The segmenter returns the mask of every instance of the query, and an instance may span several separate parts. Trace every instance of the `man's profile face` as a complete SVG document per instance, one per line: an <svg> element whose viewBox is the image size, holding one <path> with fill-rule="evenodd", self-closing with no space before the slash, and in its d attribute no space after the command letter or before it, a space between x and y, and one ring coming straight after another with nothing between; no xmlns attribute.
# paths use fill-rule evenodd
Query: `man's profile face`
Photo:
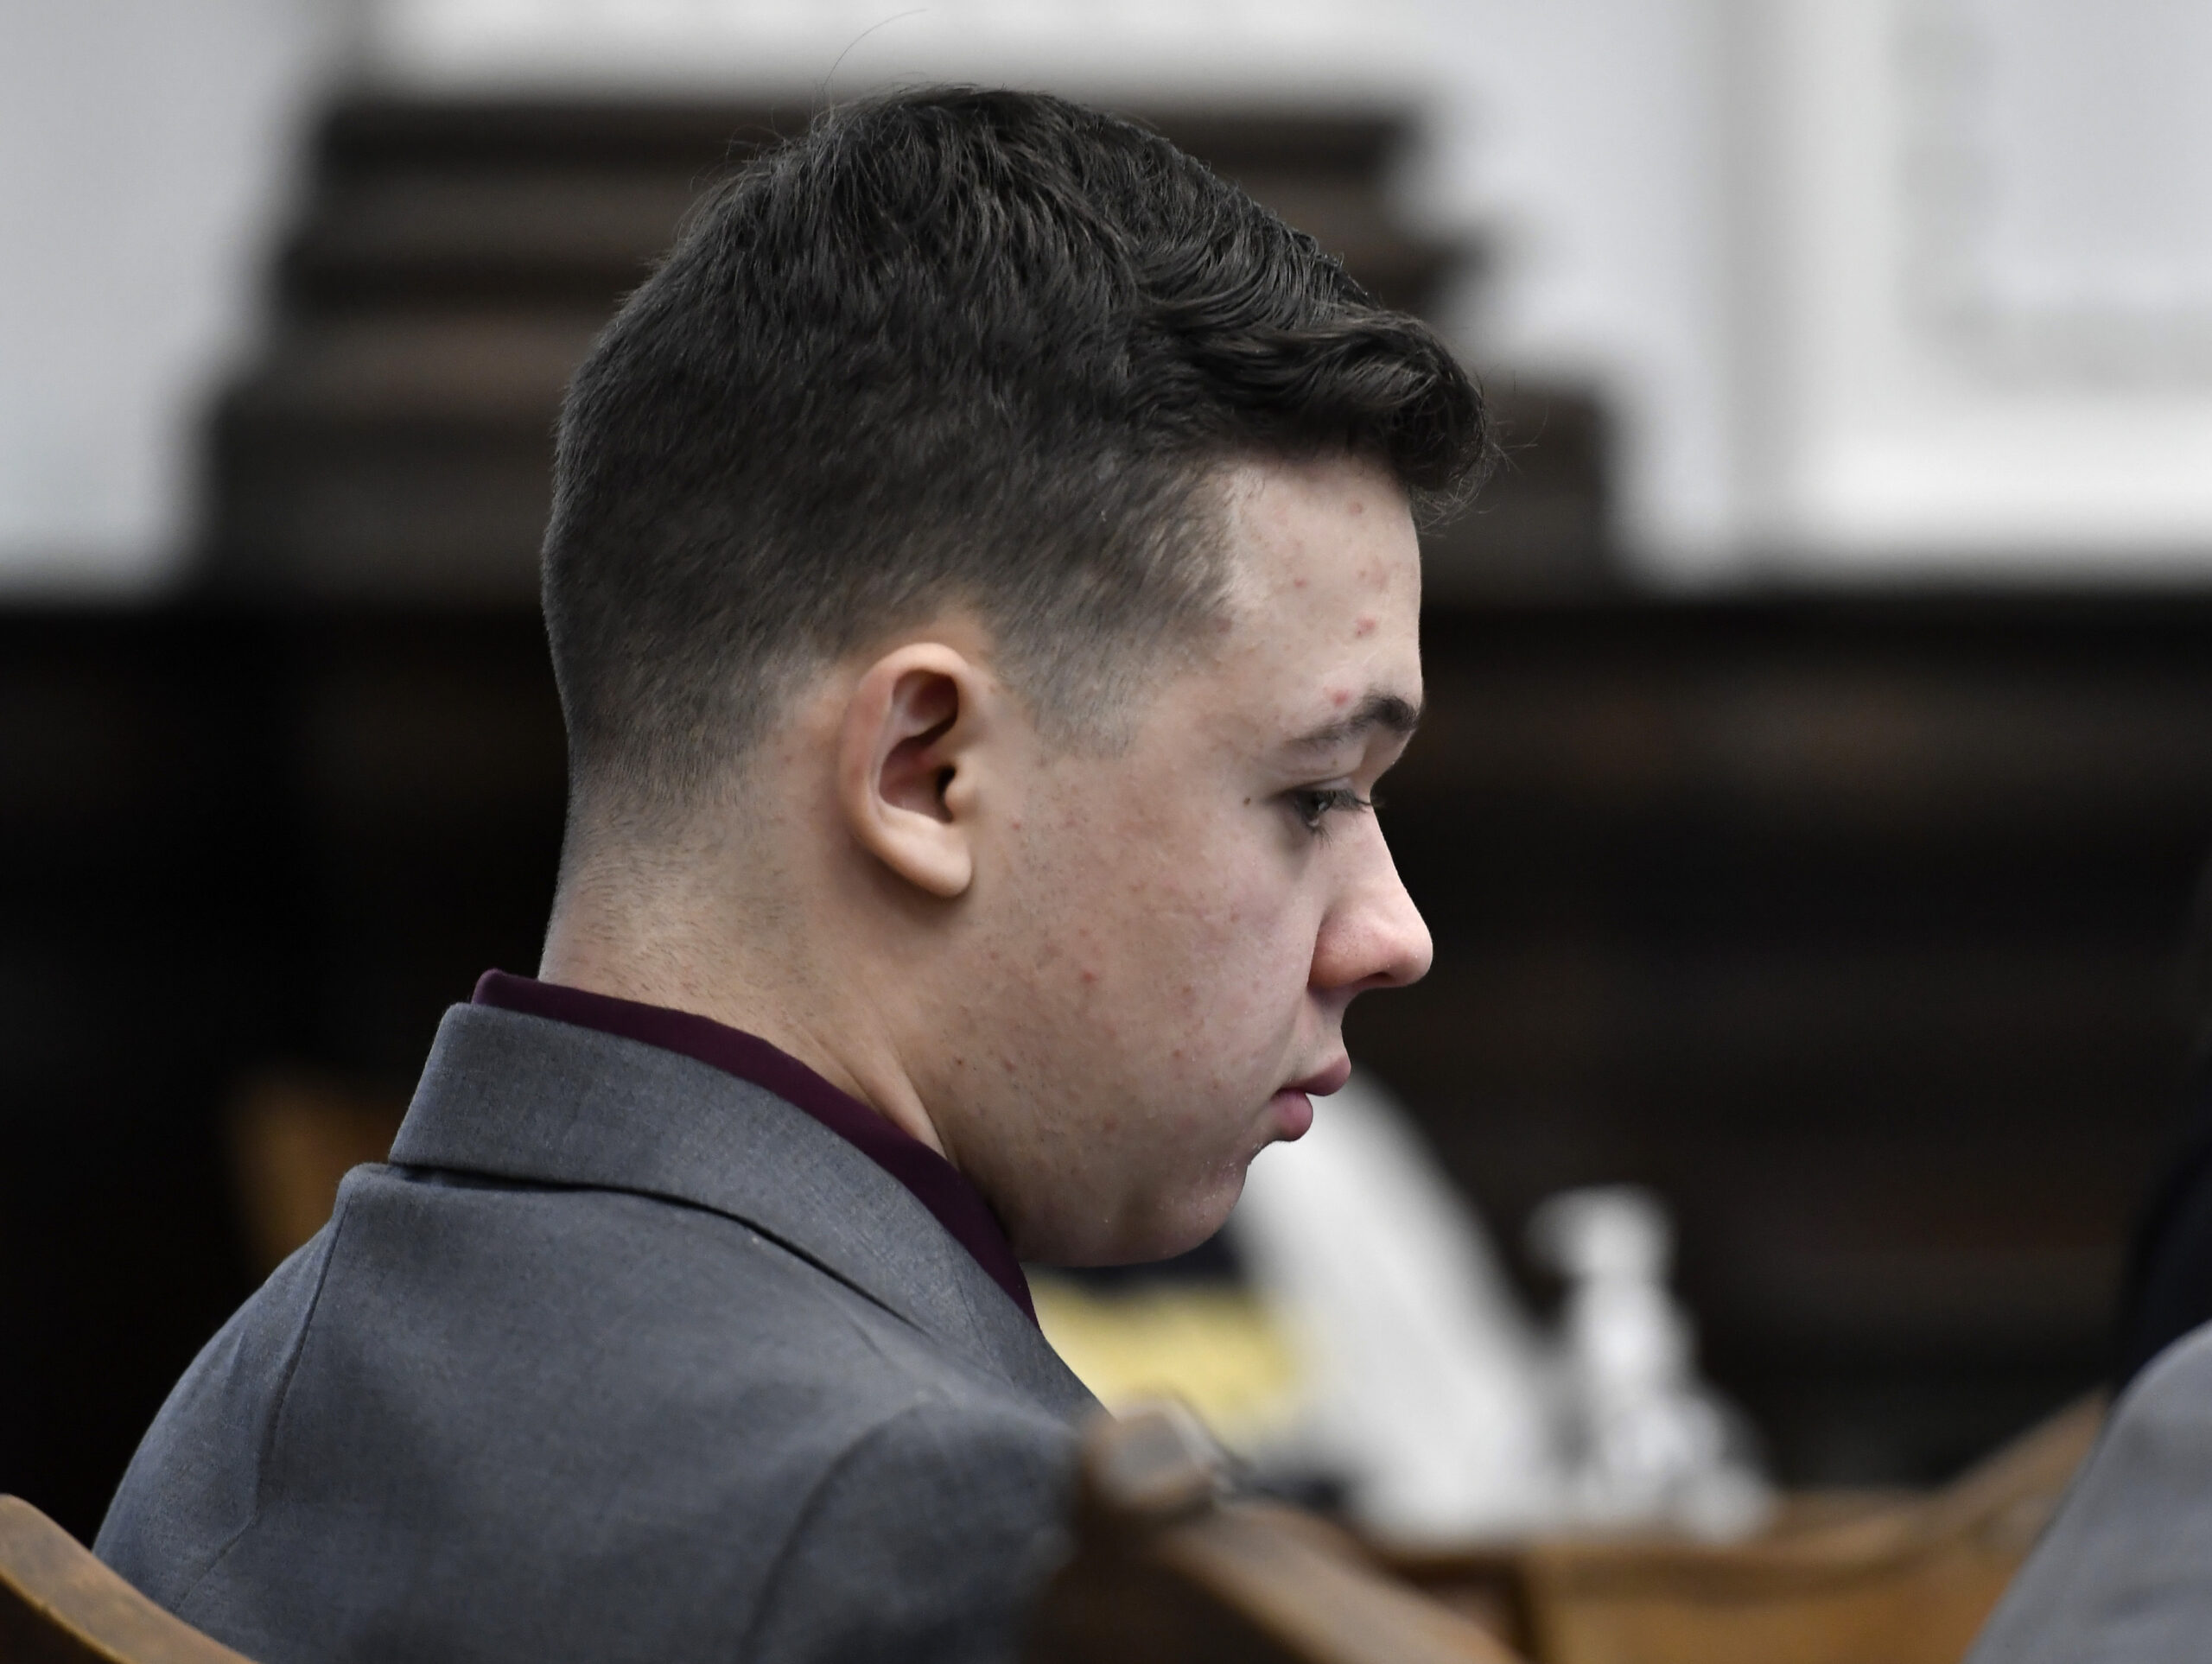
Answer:
<svg viewBox="0 0 2212 1664"><path fill-rule="evenodd" d="M1240 1193L1245 1165L1267 1143L1302 1134L1313 1112L1307 1097L1340 1087L1349 1067L1339 1027L1357 993L1413 981L1427 969L1432 945L1364 801L1402 750L1421 700L1418 549L1405 495L1381 467L1343 458L1238 465L1230 480L1232 606L1191 666L1168 673L1136 714L1130 743L1112 755L1042 752L1001 859L979 872L979 1000L969 1031L989 1040L952 1063L934 1098L957 1106L958 1159L998 1207L1024 1257L1068 1264L1160 1258L1194 1245L1220 1226Z"/></svg>

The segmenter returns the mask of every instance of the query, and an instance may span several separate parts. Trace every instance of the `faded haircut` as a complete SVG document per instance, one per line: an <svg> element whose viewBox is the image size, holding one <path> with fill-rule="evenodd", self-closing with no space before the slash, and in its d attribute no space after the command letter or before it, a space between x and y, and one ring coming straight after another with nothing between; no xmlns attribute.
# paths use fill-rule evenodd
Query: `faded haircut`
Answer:
<svg viewBox="0 0 2212 1664"><path fill-rule="evenodd" d="M950 605L970 607L993 635L999 670L1051 739L1112 744L1119 715L1149 669L1224 607L1228 575L1218 481L1224 462L1348 451L1382 463L1422 508L1470 490L1490 453L1483 403L1468 377L1428 327L1378 305L1316 243L1144 127L1046 95L937 88L842 105L748 162L702 206L667 258L619 311L572 380L561 419L542 598L569 740L573 799L632 824L671 824L713 797L777 716L798 676Z"/></svg>

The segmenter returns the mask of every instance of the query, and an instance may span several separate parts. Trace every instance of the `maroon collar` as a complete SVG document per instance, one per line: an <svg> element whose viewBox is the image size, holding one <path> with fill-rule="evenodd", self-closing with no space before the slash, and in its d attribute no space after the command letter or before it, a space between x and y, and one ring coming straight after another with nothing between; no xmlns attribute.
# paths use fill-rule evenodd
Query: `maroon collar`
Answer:
<svg viewBox="0 0 2212 1664"><path fill-rule="evenodd" d="M948 1160L793 1057L757 1037L696 1014L494 971L486 970L476 984L472 1002L603 1032L683 1055L761 1087L800 1109L859 1149L907 1188L1034 1323L1036 1316L1028 1285L1003 1227L980 1192Z"/></svg>

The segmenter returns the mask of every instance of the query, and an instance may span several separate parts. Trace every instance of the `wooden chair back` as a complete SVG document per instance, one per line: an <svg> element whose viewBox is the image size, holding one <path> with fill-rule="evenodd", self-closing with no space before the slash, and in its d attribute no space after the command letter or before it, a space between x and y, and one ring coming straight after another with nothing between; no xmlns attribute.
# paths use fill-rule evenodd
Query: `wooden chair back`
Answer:
<svg viewBox="0 0 2212 1664"><path fill-rule="evenodd" d="M1033 1664L1513 1664L1513 1655L1479 1625L1393 1580L1370 1562L1351 1540L1313 1517L1283 1507L1224 1499L1219 1461L1188 1415L1164 1407L1099 1419L1086 1434L1072 1557L1050 1585L1036 1614L1024 1656Z"/></svg>
<svg viewBox="0 0 2212 1664"><path fill-rule="evenodd" d="M197 1631L141 1594L40 1511L18 1497L0 1496L0 1660L9 1664L249 1664L249 1661Z"/></svg>

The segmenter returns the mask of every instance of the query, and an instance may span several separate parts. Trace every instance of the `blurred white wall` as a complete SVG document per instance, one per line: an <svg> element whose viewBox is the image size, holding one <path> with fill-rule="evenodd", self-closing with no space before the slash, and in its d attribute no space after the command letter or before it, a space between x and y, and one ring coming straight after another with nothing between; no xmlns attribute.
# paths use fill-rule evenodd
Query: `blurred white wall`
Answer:
<svg viewBox="0 0 2212 1664"><path fill-rule="evenodd" d="M1589 384L1605 399L1616 426L1618 537L1624 548L1647 573L1688 580L1728 570L1734 558L1744 503L1736 453L1731 264L1735 132L1728 86L1732 16L1719 0L1421 0L1425 57L1440 79L1414 195L1423 211L1484 237L1492 264L1471 276L1459 312L1462 340L1494 375L1536 374Z"/></svg>
<svg viewBox="0 0 2212 1664"><path fill-rule="evenodd" d="M853 93L890 84L939 79L1050 86L1078 97L1167 98L1265 95L1332 103L1399 98L1427 79L1416 0L368 0L367 52L374 73L417 87L759 88Z"/></svg>
<svg viewBox="0 0 2212 1664"><path fill-rule="evenodd" d="M347 40L348 0L11 0L0 6L0 586L16 590L130 594L157 584L175 568L191 510L197 430L207 393L250 333L283 187L300 165L298 116Z"/></svg>
<svg viewBox="0 0 2212 1664"><path fill-rule="evenodd" d="M2184 0L168 0L25 1L0 15L0 586L122 589L158 581L187 537L201 401L244 340L300 153L298 117L336 73L410 88L840 92L936 76L1020 81L1103 97L1217 97L1407 106L1424 115L1428 139L1405 178L1406 210L1439 232L1481 234L1493 259L1464 294L1455 330L1492 377L1565 377L1594 387L1617 420L1618 541L1656 585L2212 575L2212 9Z"/></svg>
<svg viewBox="0 0 2212 1664"><path fill-rule="evenodd" d="M1742 548L1753 567L1782 576L1859 581L1939 576L2020 580L2212 576L2212 7L2180 0L1745 0L1739 30L1745 132L1755 137L1742 192L1740 405L1747 503Z"/></svg>
<svg viewBox="0 0 2212 1664"><path fill-rule="evenodd" d="M1498 267L1471 299L1472 338L1485 362L1586 377L1605 394L1619 424L1619 534L1636 568L1660 586L2212 580L2212 6L2173 0L1427 0L1436 60L1452 77L1428 190L1452 215L1498 231Z"/></svg>

